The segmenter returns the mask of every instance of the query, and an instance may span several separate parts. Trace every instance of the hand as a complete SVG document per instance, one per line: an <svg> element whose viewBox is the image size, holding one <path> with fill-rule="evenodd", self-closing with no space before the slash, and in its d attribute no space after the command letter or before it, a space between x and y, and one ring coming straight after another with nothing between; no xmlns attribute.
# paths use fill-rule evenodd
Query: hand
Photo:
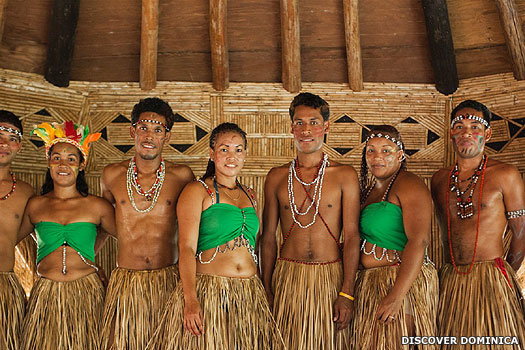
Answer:
<svg viewBox="0 0 525 350"><path fill-rule="evenodd" d="M388 294L381 302L378 307L375 317L378 321L386 323L390 323L395 321L399 317L403 299L392 295Z"/></svg>
<svg viewBox="0 0 525 350"><path fill-rule="evenodd" d="M265 290L269 306L270 310L273 310L273 306L274 298L273 292L269 289L264 288L266 289Z"/></svg>
<svg viewBox="0 0 525 350"><path fill-rule="evenodd" d="M353 316L354 302L342 296L338 296L334 304L334 316L333 321L337 323L337 330L343 330L348 326L350 321Z"/></svg>
<svg viewBox="0 0 525 350"><path fill-rule="evenodd" d="M204 334L204 328L203 313L199 302L196 298L186 303L184 307L184 328L189 332L195 336L198 336Z"/></svg>

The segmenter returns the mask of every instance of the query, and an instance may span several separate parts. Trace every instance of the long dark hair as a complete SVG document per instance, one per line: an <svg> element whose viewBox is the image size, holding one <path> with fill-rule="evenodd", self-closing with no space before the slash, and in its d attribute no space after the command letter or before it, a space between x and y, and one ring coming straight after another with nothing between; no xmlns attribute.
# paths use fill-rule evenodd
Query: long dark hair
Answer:
<svg viewBox="0 0 525 350"><path fill-rule="evenodd" d="M238 134L243 138L244 144L244 148L247 149L247 139L246 134L238 125L234 123L230 123L226 122L227 123L222 123L213 129L210 136L209 145L210 149L214 149L218 135L229 132L234 132ZM215 164L210 158L207 165L206 171L200 179L204 180L215 175Z"/></svg>
<svg viewBox="0 0 525 350"><path fill-rule="evenodd" d="M405 146L403 142L402 138L398 130L394 127L390 125L380 125L376 126L373 126L369 132L368 131L367 137L372 134L376 134L379 133L390 136L401 142L403 151L405 150ZM361 168L360 175L360 188L361 198L362 198L369 184L368 166L366 160L366 143L365 145L362 154ZM401 169L406 170L406 158L405 156L401 163Z"/></svg>
<svg viewBox="0 0 525 350"><path fill-rule="evenodd" d="M88 196L89 187L86 181L85 174L85 170L80 170L77 176L76 183L76 188L81 195L85 197ZM54 190L54 184L50 172L49 168L46 173L46 178L41 190L41 195L44 195ZM79 164L82 164L84 160L82 153L78 150L79 156ZM51 154L54 146L52 146L49 151L49 157Z"/></svg>

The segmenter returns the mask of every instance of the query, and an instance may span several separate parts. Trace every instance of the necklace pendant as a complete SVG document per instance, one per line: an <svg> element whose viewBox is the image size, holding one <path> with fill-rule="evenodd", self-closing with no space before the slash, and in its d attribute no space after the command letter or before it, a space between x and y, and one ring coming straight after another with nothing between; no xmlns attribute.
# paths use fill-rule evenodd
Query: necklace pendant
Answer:
<svg viewBox="0 0 525 350"><path fill-rule="evenodd" d="M150 202L152 201L152 195L150 194L146 194L146 196L145 196L147 201Z"/></svg>

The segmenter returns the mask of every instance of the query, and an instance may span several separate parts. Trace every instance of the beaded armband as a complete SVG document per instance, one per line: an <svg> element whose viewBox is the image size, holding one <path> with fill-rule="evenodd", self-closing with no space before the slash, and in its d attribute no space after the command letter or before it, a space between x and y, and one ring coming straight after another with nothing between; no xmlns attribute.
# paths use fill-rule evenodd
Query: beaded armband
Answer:
<svg viewBox="0 0 525 350"><path fill-rule="evenodd" d="M521 217L525 215L525 209L521 209L519 210L506 212L506 215L507 219L515 219Z"/></svg>

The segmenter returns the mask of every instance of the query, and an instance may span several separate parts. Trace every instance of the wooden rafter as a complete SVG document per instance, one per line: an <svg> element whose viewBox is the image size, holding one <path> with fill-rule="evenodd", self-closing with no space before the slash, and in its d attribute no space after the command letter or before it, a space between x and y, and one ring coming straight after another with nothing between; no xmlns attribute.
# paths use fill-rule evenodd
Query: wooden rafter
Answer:
<svg viewBox="0 0 525 350"><path fill-rule="evenodd" d="M144 90L150 90L156 87L157 80L157 67L158 45L158 34L159 12L159 0L142 0L142 13L141 36L140 65L140 87Z"/></svg>
<svg viewBox="0 0 525 350"><path fill-rule="evenodd" d="M290 92L298 92L301 88L301 67L300 44L299 13L299 9L298 0L281 0L281 27L282 49L282 80L284 88Z"/></svg>
<svg viewBox="0 0 525 350"><path fill-rule="evenodd" d="M359 14L358 10L359 0L343 0L344 10L344 14L345 34L349 85L351 90L356 91L361 91L363 88L362 59L360 41L359 18Z"/></svg>
<svg viewBox="0 0 525 350"><path fill-rule="evenodd" d="M427 37L431 56L431 60L434 72L434 78L437 90L443 94L448 95L454 93L457 89L459 85L454 48L446 0L422 0L422 4L424 12L427 31Z"/></svg>
<svg viewBox="0 0 525 350"><path fill-rule="evenodd" d="M79 4L80 0L53 0L48 49L45 73L45 78L51 83L60 87L66 87L69 85L76 31L79 13Z"/></svg>
<svg viewBox="0 0 525 350"><path fill-rule="evenodd" d="M3 37L3 32L5 21L5 15L7 7L8 0L0 0L0 43Z"/></svg>
<svg viewBox="0 0 525 350"><path fill-rule="evenodd" d="M525 80L525 39L520 18L515 5L514 0L496 0L496 3L499 10L500 17L505 34L506 42L511 59L514 76L517 80Z"/></svg>
<svg viewBox="0 0 525 350"><path fill-rule="evenodd" d="M227 0L210 0L210 29L210 39L212 66L213 86L216 90L221 91L226 90L229 86L229 61L227 35Z"/></svg>

